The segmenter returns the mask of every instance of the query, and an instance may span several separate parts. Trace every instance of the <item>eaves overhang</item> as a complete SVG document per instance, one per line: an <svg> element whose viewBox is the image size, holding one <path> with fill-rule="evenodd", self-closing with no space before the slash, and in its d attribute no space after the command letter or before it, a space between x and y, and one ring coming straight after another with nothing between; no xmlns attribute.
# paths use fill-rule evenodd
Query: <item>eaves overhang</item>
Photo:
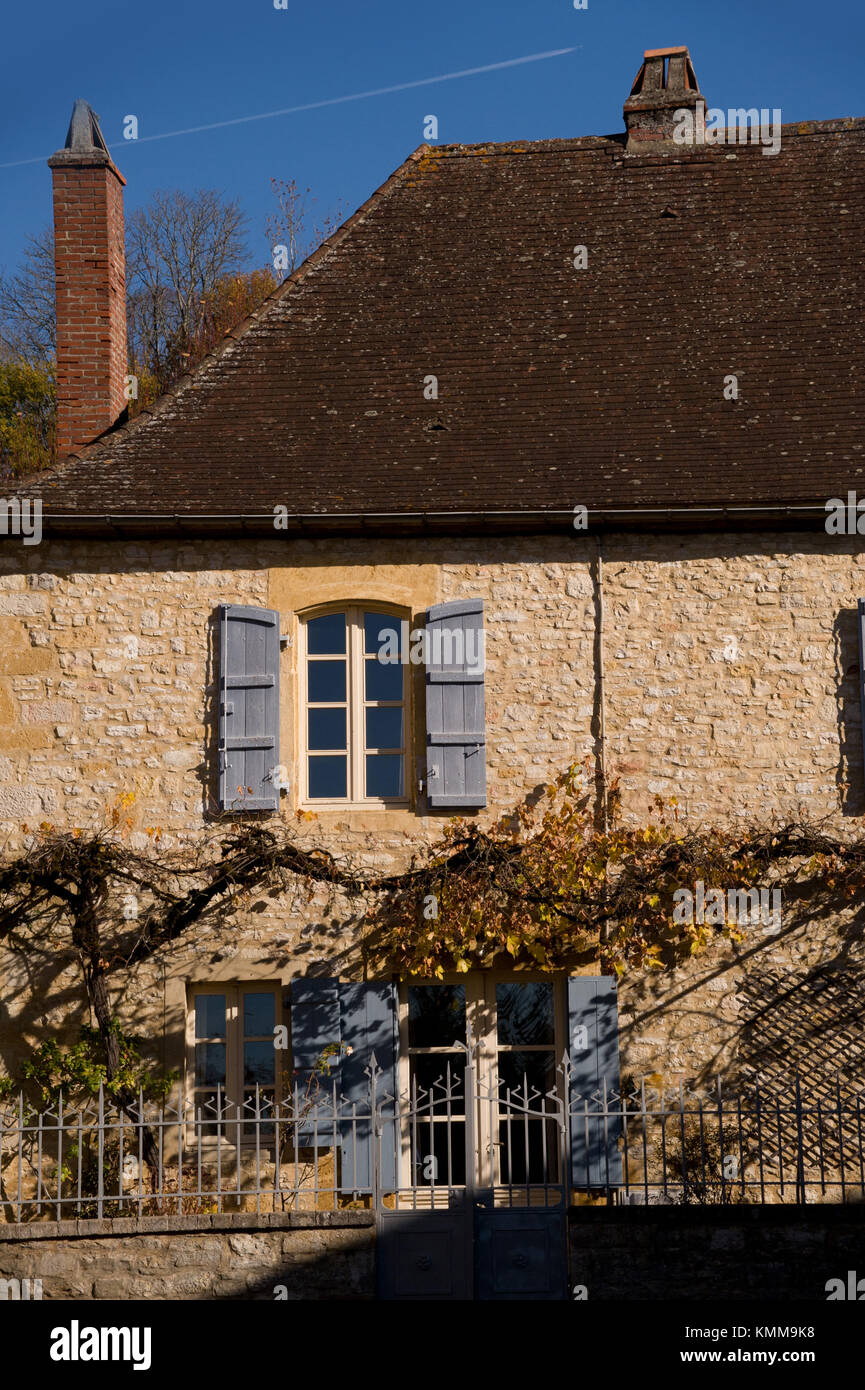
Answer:
<svg viewBox="0 0 865 1390"><path fill-rule="evenodd" d="M558 532L577 536L622 529L654 533L659 531L808 530L825 529L826 502L688 507L650 506L635 508L588 507L585 517L576 518L574 508L550 510L528 509L398 512L324 512L283 516L277 529L273 513L92 513L42 512L42 534L66 541L75 538L130 540L141 538L192 538L252 536L280 539L379 536L463 536L468 534L525 535ZM0 542L21 543L18 536L0 536Z"/></svg>

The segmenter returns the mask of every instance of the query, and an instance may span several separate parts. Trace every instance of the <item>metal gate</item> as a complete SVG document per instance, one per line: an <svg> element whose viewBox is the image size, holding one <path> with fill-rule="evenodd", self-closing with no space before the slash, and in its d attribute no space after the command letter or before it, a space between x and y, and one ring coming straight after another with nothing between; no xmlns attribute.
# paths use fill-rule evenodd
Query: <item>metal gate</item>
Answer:
<svg viewBox="0 0 865 1390"><path fill-rule="evenodd" d="M525 1078L516 1090L479 1083L474 1046L469 1041L463 1074L446 1071L426 1089L415 1084L410 1095L378 1095L376 1071L372 1069L374 1127L373 1190L377 1228L378 1298L393 1300L560 1300L567 1297L568 1111L562 1096L554 1092L541 1093Z"/></svg>

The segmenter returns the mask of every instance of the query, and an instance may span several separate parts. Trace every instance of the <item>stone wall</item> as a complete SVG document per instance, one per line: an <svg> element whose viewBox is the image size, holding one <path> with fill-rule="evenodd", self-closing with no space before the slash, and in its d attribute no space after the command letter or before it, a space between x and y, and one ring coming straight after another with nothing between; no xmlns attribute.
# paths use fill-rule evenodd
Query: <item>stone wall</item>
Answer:
<svg viewBox="0 0 865 1390"><path fill-rule="evenodd" d="M370 1299L375 1293L374 1228L372 1215L360 1212L321 1212L242 1216L198 1216L51 1222L20 1226L0 1226L0 1280L41 1280L43 1300L73 1300Z"/></svg>
<svg viewBox="0 0 865 1390"><path fill-rule="evenodd" d="M97 813L116 793L136 792L136 816L177 832L198 827L215 781L206 759L213 715L214 609L220 601L266 604L281 609L284 631L296 635L298 613L337 598L390 602L415 618L432 602L478 594L486 600L490 808L507 808L571 756L592 751L595 541L577 536L520 539L141 543L0 544L0 756L0 827L16 835L21 820L51 813L71 823ZM805 535L632 536L622 533L603 538L608 761L622 773L627 807L638 814L656 793L675 796L690 816L763 814L808 801L814 813L863 813L855 606L865 584L865 554L858 539ZM297 740L295 646L283 652L283 759L293 765ZM389 827L423 834L430 818L416 797L409 819L384 811ZM364 830L346 812L321 813L331 831ZM423 680L416 669L415 712L422 715ZM294 776L284 813L296 810Z"/></svg>
<svg viewBox="0 0 865 1390"><path fill-rule="evenodd" d="M566 537L446 540L235 541L0 545L0 835L20 844L26 824L93 825L126 793L131 844L146 847L148 827L160 826L167 848L209 826L215 788L215 607L225 600L278 607L284 631L296 639L300 614L330 599L389 602L415 621L430 603L479 594L486 604L489 819L537 789L571 760L596 752L596 540L576 533ZM812 816L830 815L841 830L865 810L855 608L865 588L865 557L860 538L732 533L707 536L613 534L603 539L607 766L621 777L626 817L646 816L655 795L676 796L687 819L784 815L803 805ZM621 997L625 1072L697 1079L733 1067L750 1032L742 1069L749 1074L786 1031L788 1073L797 1055L812 1060L817 1037L829 1064L845 1066L859 1055L854 998L863 985L856 913L794 933L757 931L737 952L719 952L663 980L626 980ZM117 983L116 1005L128 1024L152 1038L156 1058L166 1066L183 1065L187 984L194 980L287 980L313 966L356 975L360 965L348 910L317 897L308 904L285 898L215 936L202 927ZM423 672L411 667L414 753L408 764L412 804L405 810L322 810L303 833L385 870L405 863L413 843L436 836L448 815L430 813L416 784L423 771ZM80 1021L76 965L59 953L37 960L3 959L0 1063L11 1068L21 1048L57 1031L71 1036ZM292 786L282 805L287 819L297 811L298 679L295 640L282 654L282 754Z"/></svg>
<svg viewBox="0 0 865 1390"><path fill-rule="evenodd" d="M677 1299L700 1301L751 1300L763 1302L796 1300L827 1301L826 1282L838 1278L847 1283L848 1271L862 1268L865 1239L865 1210L861 1206L780 1207L686 1208L681 1207L581 1208L572 1212L569 1230L571 1284L585 1287L587 1301Z"/></svg>
<svg viewBox="0 0 865 1390"><path fill-rule="evenodd" d="M371 1213L335 1213L178 1217L50 1223L0 1228L0 1280L41 1280L43 1300L178 1300L261 1299L368 1300L375 1297L375 1231ZM862 1269L865 1217L863 1207L822 1205L813 1207L583 1207L572 1210L569 1225L570 1287L583 1286L587 1301L685 1300L826 1301L826 1283Z"/></svg>

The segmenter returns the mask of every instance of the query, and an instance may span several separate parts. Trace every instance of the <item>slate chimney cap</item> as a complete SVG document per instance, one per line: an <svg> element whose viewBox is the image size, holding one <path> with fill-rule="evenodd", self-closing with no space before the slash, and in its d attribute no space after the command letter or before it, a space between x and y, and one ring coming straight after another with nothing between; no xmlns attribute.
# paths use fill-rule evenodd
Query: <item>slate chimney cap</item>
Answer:
<svg viewBox="0 0 865 1390"><path fill-rule="evenodd" d="M113 163L100 127L99 118L86 101L80 98L75 100L64 146L48 159L49 167L59 167L65 165L109 165L121 180L125 183Z"/></svg>
<svg viewBox="0 0 865 1390"><path fill-rule="evenodd" d="M77 98L74 104L65 144L66 149L81 152L91 152L98 149L108 154L107 147L99 125L99 118L86 101Z"/></svg>

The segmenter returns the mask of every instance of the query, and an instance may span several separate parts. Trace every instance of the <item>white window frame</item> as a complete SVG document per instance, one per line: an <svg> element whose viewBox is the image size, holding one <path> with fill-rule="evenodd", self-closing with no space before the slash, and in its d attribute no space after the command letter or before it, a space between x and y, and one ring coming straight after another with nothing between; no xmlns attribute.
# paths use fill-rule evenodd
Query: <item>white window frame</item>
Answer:
<svg viewBox="0 0 865 1390"><path fill-rule="evenodd" d="M552 1052L557 1070L568 1044L566 982L563 976L526 971L491 970L462 973L445 973L441 979L410 978L399 986L399 1050L398 1077L401 1096L410 1097L411 1054L448 1053L458 1049L443 1045L435 1048L409 1048L409 1011L408 990L410 986L461 985L465 987L467 1027L479 1045L475 1053L479 1091L491 1096L497 1084L497 1057L499 1051L529 1051ZM510 1045L499 1047L497 1037L496 986L503 983L518 984L543 983L552 985L554 1010L554 1039L552 1044ZM492 1108L488 1101L480 1100L475 1118L476 1158L475 1181L484 1187L496 1181L490 1170L490 1144L498 1146L498 1139L490 1133ZM400 1186L412 1187L410 1137L406 1129L403 1135L400 1171ZM556 1090L560 1100L566 1101L563 1077L556 1069Z"/></svg>
<svg viewBox="0 0 865 1390"><path fill-rule="evenodd" d="M334 602L298 613L298 701L299 727L298 731L300 800L301 807L311 809L404 808L409 806L409 751L411 720L411 682L408 678L408 651L403 652L402 671L402 699L398 701L366 701L365 696L365 663L369 658L364 649L364 614L374 612L390 620L399 633L401 623L410 620L409 612L379 602ZM347 796L343 798L313 798L309 795L308 702L308 661L335 659L333 656L309 656L307 648L307 622L331 613L346 614L347 660L346 720L347 724ZM391 798L361 796L365 784L367 751L397 753L403 758L403 795ZM366 750L365 712L368 707L403 708L403 745L401 749ZM326 703L314 702L315 708L328 708ZM328 750L314 750L327 756ZM344 750L329 750L338 755Z"/></svg>
<svg viewBox="0 0 865 1390"><path fill-rule="evenodd" d="M254 1087L245 1087L243 1076L243 1045L245 1041L262 1039L265 1035L244 1035L243 1030L243 996L247 994L266 994L274 996L274 1027L284 1024L282 997L283 987L280 981L196 982L188 986L187 1028L187 1093L193 1101L193 1118L197 1119L198 1094L217 1089L212 1085L195 1085L195 1043L209 1040L195 1037L195 998L207 995L224 995L226 1000L226 1078L223 1095L231 1109L223 1130L222 1142L238 1142L238 1125L232 1117L235 1105L243 1106L246 1091L254 1097ZM275 1047L276 1037L274 1033L274 1097L277 1105L281 1098L281 1071L289 1066L290 1053ZM240 1144L255 1146L256 1136L254 1131L247 1134L240 1133ZM204 1131L201 1143L217 1142L217 1136ZM272 1141L262 1126L262 1146ZM203 1125L207 1125L209 1112L203 1111ZM211 1041L222 1041L214 1037Z"/></svg>

